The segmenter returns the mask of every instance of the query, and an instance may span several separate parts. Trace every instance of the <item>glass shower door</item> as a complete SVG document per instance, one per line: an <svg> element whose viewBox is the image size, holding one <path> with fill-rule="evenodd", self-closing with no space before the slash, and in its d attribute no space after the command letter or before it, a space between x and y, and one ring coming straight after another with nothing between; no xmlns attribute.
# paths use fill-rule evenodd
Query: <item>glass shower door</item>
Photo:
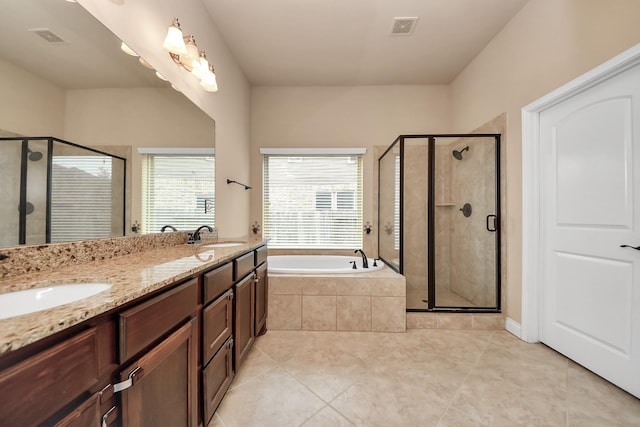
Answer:
<svg viewBox="0 0 640 427"><path fill-rule="evenodd" d="M429 308L442 309L468 308L494 310L499 307L499 244L498 220L499 204L499 138L494 136L484 137L475 136L458 138L436 138L433 147L432 223L434 235L431 260L432 272L429 300L433 301Z"/></svg>

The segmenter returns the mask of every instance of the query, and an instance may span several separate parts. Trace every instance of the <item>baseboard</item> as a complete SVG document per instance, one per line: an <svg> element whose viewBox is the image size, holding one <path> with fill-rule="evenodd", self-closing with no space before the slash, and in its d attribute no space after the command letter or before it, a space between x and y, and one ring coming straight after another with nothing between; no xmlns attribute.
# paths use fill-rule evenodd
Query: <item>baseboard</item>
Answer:
<svg viewBox="0 0 640 427"><path fill-rule="evenodd" d="M518 338L521 339L521 325L520 323L515 321L508 317L507 316L505 323L506 330Z"/></svg>

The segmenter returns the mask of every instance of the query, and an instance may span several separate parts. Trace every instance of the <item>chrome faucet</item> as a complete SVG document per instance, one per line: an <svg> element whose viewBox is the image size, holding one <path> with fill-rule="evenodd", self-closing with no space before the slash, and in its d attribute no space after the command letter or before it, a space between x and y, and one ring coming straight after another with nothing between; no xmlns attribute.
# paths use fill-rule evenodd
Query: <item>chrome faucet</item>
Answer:
<svg viewBox="0 0 640 427"><path fill-rule="evenodd" d="M161 230L159 231L164 232L168 229L170 229L174 232L178 230L174 227L170 225L164 225L161 229Z"/></svg>
<svg viewBox="0 0 640 427"><path fill-rule="evenodd" d="M198 243L202 240L201 239L200 233L202 229L207 229L210 233L213 232L213 228L207 225L203 225L199 227L193 232L193 233L189 235L189 238L188 243Z"/></svg>
<svg viewBox="0 0 640 427"><path fill-rule="evenodd" d="M362 249L358 249L353 252L355 253L360 253L362 258L363 266L363 268L369 268L367 256L366 255Z"/></svg>

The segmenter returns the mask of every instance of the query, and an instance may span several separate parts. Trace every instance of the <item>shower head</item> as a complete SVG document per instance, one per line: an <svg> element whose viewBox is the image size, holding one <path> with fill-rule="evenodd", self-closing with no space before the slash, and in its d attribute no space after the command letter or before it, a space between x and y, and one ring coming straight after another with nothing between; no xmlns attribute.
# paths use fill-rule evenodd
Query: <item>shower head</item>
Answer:
<svg viewBox="0 0 640 427"><path fill-rule="evenodd" d="M42 159L43 155L41 152L35 152L30 149L27 149L28 153L28 159L31 161L38 161Z"/></svg>
<svg viewBox="0 0 640 427"><path fill-rule="evenodd" d="M462 150L453 150L452 155L453 153L454 158L458 160L462 160L463 158L462 153L469 150L469 146L465 146Z"/></svg>

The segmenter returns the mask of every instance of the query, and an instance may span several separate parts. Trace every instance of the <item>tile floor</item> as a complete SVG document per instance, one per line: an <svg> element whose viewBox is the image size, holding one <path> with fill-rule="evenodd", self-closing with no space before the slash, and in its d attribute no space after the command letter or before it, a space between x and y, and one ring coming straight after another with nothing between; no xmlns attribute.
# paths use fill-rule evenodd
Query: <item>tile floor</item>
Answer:
<svg viewBox="0 0 640 427"><path fill-rule="evenodd" d="M368 426L436 426L440 427L465 426L578 426L583 427L640 426L640 401L543 345L524 343L505 331L410 329L405 333L291 331L271 331L258 339L208 427L295 426L315 427Z"/></svg>

